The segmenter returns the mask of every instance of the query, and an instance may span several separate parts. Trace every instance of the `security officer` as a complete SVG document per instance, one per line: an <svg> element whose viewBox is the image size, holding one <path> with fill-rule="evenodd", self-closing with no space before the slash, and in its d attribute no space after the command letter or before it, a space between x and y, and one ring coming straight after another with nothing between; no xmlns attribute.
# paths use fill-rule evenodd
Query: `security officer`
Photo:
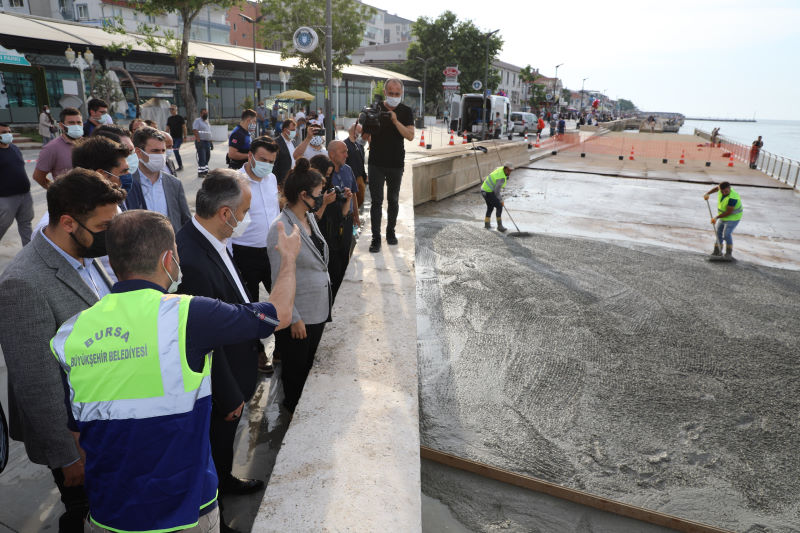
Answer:
<svg viewBox="0 0 800 533"><path fill-rule="evenodd" d="M295 260L300 248L299 231L280 239L277 247L282 263L269 301L235 306L208 298L166 294L176 291L181 275L172 226L166 217L153 211L133 210L116 216L105 235L110 259L120 281L99 302L65 322L51 341L51 348L67 377L72 419L70 429L80 432L80 444L86 455L86 484L90 509L88 531L169 531L193 528L198 531L218 531L217 478L210 452L209 425L211 408L210 353L215 346L236 342L242 338L262 338L290 324L295 292Z"/></svg>
<svg viewBox="0 0 800 533"><path fill-rule="evenodd" d="M246 109L242 112L240 123L234 128L229 137L229 147L226 156L226 162L229 168L236 169L240 169L248 159L251 140L256 137L257 121L257 113L251 109Z"/></svg>
<svg viewBox="0 0 800 533"><path fill-rule="evenodd" d="M718 186L715 186L704 195L704 199L708 200L711 193L718 192L718 213L717 217L712 217L711 222L716 225L716 229L717 237L712 255L717 256L721 256L721 244L724 238L726 245L725 257L732 260L732 252L733 246L732 237L732 233L741 220L743 213L743 208L741 199L738 193L732 189L729 182L725 181Z"/></svg>
<svg viewBox="0 0 800 533"><path fill-rule="evenodd" d="M487 205L487 209L484 220L486 229L491 229L490 219L493 210L496 209L497 228L499 232L504 232L508 229L503 226L501 218L504 204L502 197L502 191L506 186L508 178L513 170L513 164L507 161L503 166L496 169L483 181L481 193Z"/></svg>

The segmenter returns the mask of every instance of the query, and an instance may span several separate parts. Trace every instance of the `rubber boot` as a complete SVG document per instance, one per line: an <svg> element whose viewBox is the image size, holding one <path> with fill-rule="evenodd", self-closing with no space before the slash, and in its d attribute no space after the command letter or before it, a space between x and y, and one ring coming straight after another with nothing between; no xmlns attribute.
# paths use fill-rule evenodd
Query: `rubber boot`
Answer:
<svg viewBox="0 0 800 533"><path fill-rule="evenodd" d="M491 217L485 217L484 221L485 225L484 224L485 229L491 229L490 218Z"/></svg>
<svg viewBox="0 0 800 533"><path fill-rule="evenodd" d="M728 244L726 247L725 258L728 259L732 259L732 245Z"/></svg>
<svg viewBox="0 0 800 533"><path fill-rule="evenodd" d="M720 247L721 246L717 243L714 244L714 249L711 255L714 256L720 256L722 255Z"/></svg>
<svg viewBox="0 0 800 533"><path fill-rule="evenodd" d="M496 220L497 220L497 230L501 232L504 232L508 229L503 226L501 218L498 217Z"/></svg>

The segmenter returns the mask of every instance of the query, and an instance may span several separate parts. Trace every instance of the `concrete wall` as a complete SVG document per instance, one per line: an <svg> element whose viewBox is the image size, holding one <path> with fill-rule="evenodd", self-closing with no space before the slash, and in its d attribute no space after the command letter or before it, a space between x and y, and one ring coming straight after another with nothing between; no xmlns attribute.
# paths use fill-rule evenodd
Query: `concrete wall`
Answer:
<svg viewBox="0 0 800 533"><path fill-rule="evenodd" d="M462 145L463 149L449 148L433 151L430 156L413 161L413 201L415 206L432 200L438 201L481 183L488 174L507 160L516 165L523 165L529 162L531 156L523 143L485 142L481 144L488 148L487 154L471 150L472 145Z"/></svg>

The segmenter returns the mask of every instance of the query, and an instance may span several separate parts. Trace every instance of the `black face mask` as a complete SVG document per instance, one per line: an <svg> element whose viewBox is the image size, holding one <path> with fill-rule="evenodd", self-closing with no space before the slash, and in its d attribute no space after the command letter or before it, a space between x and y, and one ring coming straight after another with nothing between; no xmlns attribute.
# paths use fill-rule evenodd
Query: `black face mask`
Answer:
<svg viewBox="0 0 800 533"><path fill-rule="evenodd" d="M201 116L203 120L206 120L208 117L208 115L206 114L202 114Z"/></svg>
<svg viewBox="0 0 800 533"><path fill-rule="evenodd" d="M87 258L92 258L101 257L107 255L106 244L106 229L98 232L93 232L86 227L86 226L76 219L74 220L84 229L92 235L93 241L91 245L87 247L81 243L75 238L74 233L70 233L71 238L73 239L78 246L80 257Z"/></svg>
<svg viewBox="0 0 800 533"><path fill-rule="evenodd" d="M317 212L321 208L323 204L323 195L321 194L318 196L310 196L314 201L313 207L308 204L304 199L303 201L310 212L313 213Z"/></svg>

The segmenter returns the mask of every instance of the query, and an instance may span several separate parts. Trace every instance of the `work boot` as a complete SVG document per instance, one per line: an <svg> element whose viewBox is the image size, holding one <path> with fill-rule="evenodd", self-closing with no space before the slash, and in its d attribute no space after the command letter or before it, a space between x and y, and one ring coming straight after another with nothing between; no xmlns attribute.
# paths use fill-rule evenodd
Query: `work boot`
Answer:
<svg viewBox="0 0 800 533"><path fill-rule="evenodd" d="M381 246L381 241L380 236L376 236L378 237L373 237L373 238L369 247L369 252L373 253L377 253L380 252Z"/></svg>
<svg viewBox="0 0 800 533"><path fill-rule="evenodd" d="M715 242L714 249L711 255L714 256L720 256L722 255L720 247L720 245L716 243Z"/></svg>
<svg viewBox="0 0 800 533"><path fill-rule="evenodd" d="M386 234L386 238L387 244L392 245L397 245L398 241L395 233L394 230L387 230Z"/></svg>
<svg viewBox="0 0 800 533"><path fill-rule="evenodd" d="M485 229L491 229L490 218L491 217L485 217L484 224L485 222Z"/></svg>
<svg viewBox="0 0 800 533"><path fill-rule="evenodd" d="M501 218L498 217L496 220L497 222L497 230L501 232L503 232L508 231L506 230L508 229L503 226Z"/></svg>
<svg viewBox="0 0 800 533"><path fill-rule="evenodd" d="M732 245L727 245L726 247L725 258L730 259L732 259Z"/></svg>

